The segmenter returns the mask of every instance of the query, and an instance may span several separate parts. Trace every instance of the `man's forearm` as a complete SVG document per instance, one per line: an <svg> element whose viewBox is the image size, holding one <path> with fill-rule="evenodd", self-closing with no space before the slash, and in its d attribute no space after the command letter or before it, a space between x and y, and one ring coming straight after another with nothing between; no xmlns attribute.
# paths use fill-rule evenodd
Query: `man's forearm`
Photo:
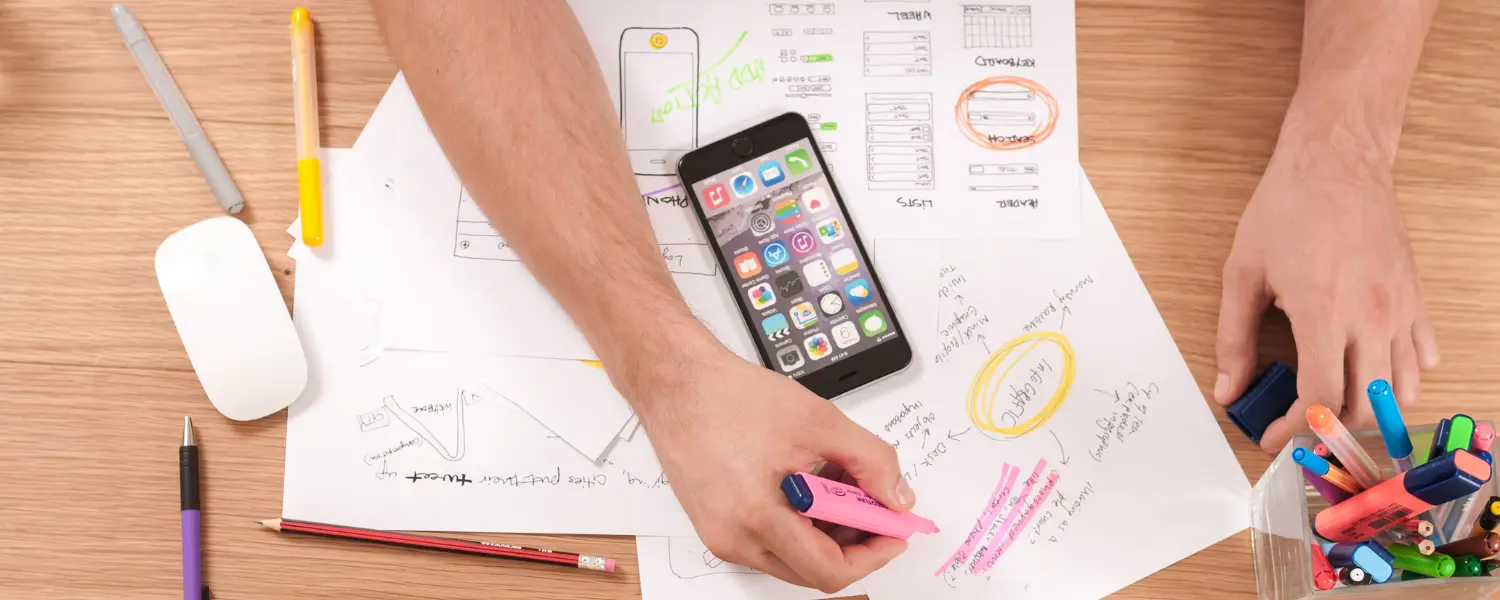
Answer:
<svg viewBox="0 0 1500 600"><path fill-rule="evenodd" d="M1438 0L1307 0L1299 86L1287 116L1281 136L1295 141L1305 134L1332 141L1345 149L1366 152L1372 160L1392 162L1398 145L1408 93Z"/></svg>
<svg viewBox="0 0 1500 600"><path fill-rule="evenodd" d="M668 348L715 343L685 305L663 262L628 161L614 109L592 52L567 3L560 0L457 2L418 2L375 0L373 5L392 52L434 134L474 199L540 282L558 299L603 361L618 386L629 387L647 360L656 360L640 348Z"/></svg>

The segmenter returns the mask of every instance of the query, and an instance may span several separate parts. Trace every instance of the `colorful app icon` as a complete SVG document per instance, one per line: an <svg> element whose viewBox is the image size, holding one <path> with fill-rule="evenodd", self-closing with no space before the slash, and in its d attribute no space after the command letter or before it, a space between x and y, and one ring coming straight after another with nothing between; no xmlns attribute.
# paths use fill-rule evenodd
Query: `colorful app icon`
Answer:
<svg viewBox="0 0 1500 600"><path fill-rule="evenodd" d="M819 305L823 313L830 316L835 315L843 311L844 307L844 302L842 297L836 292L828 292L821 297L819 301Z"/></svg>
<svg viewBox="0 0 1500 600"><path fill-rule="evenodd" d="M796 345L791 345L782 349L777 352L777 361L782 371L789 372L801 367L805 364L802 356Z"/></svg>
<svg viewBox="0 0 1500 600"><path fill-rule="evenodd" d="M822 222L818 224L817 229L818 236L823 243L827 244L835 242L844 238L845 234L844 229L841 223L836 217Z"/></svg>
<svg viewBox="0 0 1500 600"><path fill-rule="evenodd" d="M768 188L778 184L785 180L785 175L780 164L775 161L770 161L759 166L758 171L762 184Z"/></svg>
<svg viewBox="0 0 1500 600"><path fill-rule="evenodd" d="M731 184L735 194L739 198L744 198L755 192L756 186L754 179L749 173L742 173L732 177Z"/></svg>
<svg viewBox="0 0 1500 600"><path fill-rule="evenodd" d="M856 270L858 266L855 254L851 248L844 248L831 253L830 258L835 272L840 275L847 274Z"/></svg>
<svg viewBox="0 0 1500 600"><path fill-rule="evenodd" d="M776 288L783 297L789 298L794 296L803 292L804 288L804 284L802 279L795 271L791 271L778 276L776 280Z"/></svg>
<svg viewBox="0 0 1500 600"><path fill-rule="evenodd" d="M871 290L867 281L863 277L848 283L845 287L845 294L851 307L860 307L873 299Z"/></svg>
<svg viewBox="0 0 1500 600"><path fill-rule="evenodd" d="M762 236L767 234L774 230L775 226L775 221L769 211L760 211L752 214L750 221L750 228L752 233L757 236ZM721 184L720 188L724 187Z"/></svg>
<svg viewBox="0 0 1500 600"><path fill-rule="evenodd" d="M860 337L856 325L851 321L845 321L832 328L831 331L834 343L841 349L850 347L859 341Z"/></svg>
<svg viewBox="0 0 1500 600"><path fill-rule="evenodd" d="M804 344L809 357L813 360L818 360L825 357L831 353L832 348L828 336L823 333L817 333L805 339Z"/></svg>
<svg viewBox="0 0 1500 600"><path fill-rule="evenodd" d="M796 176L811 170L812 166L810 158L807 151L799 148L785 155L784 159L787 165L787 169L791 175Z"/></svg>
<svg viewBox="0 0 1500 600"><path fill-rule="evenodd" d="M816 324L818 320L818 315L812 304L808 302L803 302L792 307L789 311L792 322L799 330L807 328Z"/></svg>
<svg viewBox="0 0 1500 600"><path fill-rule="evenodd" d="M741 279L748 279L761 273L761 265L754 252L746 252L735 257L733 264L735 265L736 271Z"/></svg>
<svg viewBox="0 0 1500 600"><path fill-rule="evenodd" d="M813 287L817 287L829 282L833 277L825 260L818 259L810 262L804 265L803 272L806 278L807 284Z"/></svg>
<svg viewBox="0 0 1500 600"><path fill-rule="evenodd" d="M799 255L804 255L813 251L816 247L816 243L813 235L808 230L804 229L793 233L790 240L793 250Z"/></svg>
<svg viewBox="0 0 1500 600"><path fill-rule="evenodd" d="M860 328L862 329L866 337L873 337L887 330L887 324L885 315L878 308L865 313L859 317Z"/></svg>
<svg viewBox="0 0 1500 600"><path fill-rule="evenodd" d="M762 248L762 254L767 268L777 268L787 263L791 259L791 254L783 243L779 241L775 241Z"/></svg>
<svg viewBox="0 0 1500 600"><path fill-rule="evenodd" d="M730 201L730 197L726 188L723 184L715 184L704 188L704 197L707 203L708 209L717 209L722 208L728 205Z"/></svg>
<svg viewBox="0 0 1500 600"><path fill-rule="evenodd" d="M819 186L813 187L802 193L801 200L803 205L808 213L818 213L823 211L831 205L827 190Z"/></svg>
<svg viewBox="0 0 1500 600"><path fill-rule="evenodd" d="M776 301L776 297L771 283L762 283L749 288L748 293L752 306L756 310L761 310L773 305Z"/></svg>
<svg viewBox="0 0 1500 600"><path fill-rule="evenodd" d="M784 224L793 223L800 220L803 216L796 197L788 197L776 202L775 207L777 222Z"/></svg>
<svg viewBox="0 0 1500 600"><path fill-rule="evenodd" d="M773 341L777 341L788 336L790 332L788 321L785 315L778 313L764 319L762 323L763 332L768 340Z"/></svg>

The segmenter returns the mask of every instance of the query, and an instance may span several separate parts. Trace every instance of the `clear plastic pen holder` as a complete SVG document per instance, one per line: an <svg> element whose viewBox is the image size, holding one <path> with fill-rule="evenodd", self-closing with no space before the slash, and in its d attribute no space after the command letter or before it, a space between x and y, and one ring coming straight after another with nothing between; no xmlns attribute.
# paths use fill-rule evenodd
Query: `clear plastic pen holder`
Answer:
<svg viewBox="0 0 1500 600"><path fill-rule="evenodd" d="M1500 577L1483 576L1399 581L1399 573L1386 583L1357 586L1339 586L1323 592L1313 586L1310 545L1320 540L1312 534L1311 523L1316 514L1329 506L1326 500L1304 480L1301 467L1290 458L1295 447L1311 448L1320 442L1313 434L1301 434L1284 448L1253 488L1251 507L1251 540L1259 598L1263 600L1299 600L1313 598L1365 599L1482 600L1500 591ZM1394 475L1394 470L1377 429L1353 433L1387 477ZM1410 428L1417 455L1426 455L1434 425ZM1479 492L1475 502L1483 502L1493 495L1500 495L1494 476Z"/></svg>

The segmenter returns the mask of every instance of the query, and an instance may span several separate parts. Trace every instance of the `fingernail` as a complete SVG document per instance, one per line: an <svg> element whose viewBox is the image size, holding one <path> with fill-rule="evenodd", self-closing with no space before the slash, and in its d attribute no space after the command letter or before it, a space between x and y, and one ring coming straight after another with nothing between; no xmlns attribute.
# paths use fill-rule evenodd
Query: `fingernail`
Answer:
<svg viewBox="0 0 1500 600"><path fill-rule="evenodd" d="M913 503L914 492L909 483L903 478L899 478L894 490L894 498L901 507L909 506Z"/></svg>
<svg viewBox="0 0 1500 600"><path fill-rule="evenodd" d="M1230 380L1228 375L1224 373L1219 373L1217 377L1214 389L1214 397L1221 402L1225 401L1229 392Z"/></svg>

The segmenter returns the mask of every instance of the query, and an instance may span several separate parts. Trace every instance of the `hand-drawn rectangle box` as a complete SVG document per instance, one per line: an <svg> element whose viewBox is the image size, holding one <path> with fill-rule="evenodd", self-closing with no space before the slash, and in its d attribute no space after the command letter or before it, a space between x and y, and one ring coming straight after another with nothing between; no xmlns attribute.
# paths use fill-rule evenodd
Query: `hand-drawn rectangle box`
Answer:
<svg viewBox="0 0 1500 600"><path fill-rule="evenodd" d="M864 73L868 76L925 76L932 74L932 38L930 32L864 32Z"/></svg>

